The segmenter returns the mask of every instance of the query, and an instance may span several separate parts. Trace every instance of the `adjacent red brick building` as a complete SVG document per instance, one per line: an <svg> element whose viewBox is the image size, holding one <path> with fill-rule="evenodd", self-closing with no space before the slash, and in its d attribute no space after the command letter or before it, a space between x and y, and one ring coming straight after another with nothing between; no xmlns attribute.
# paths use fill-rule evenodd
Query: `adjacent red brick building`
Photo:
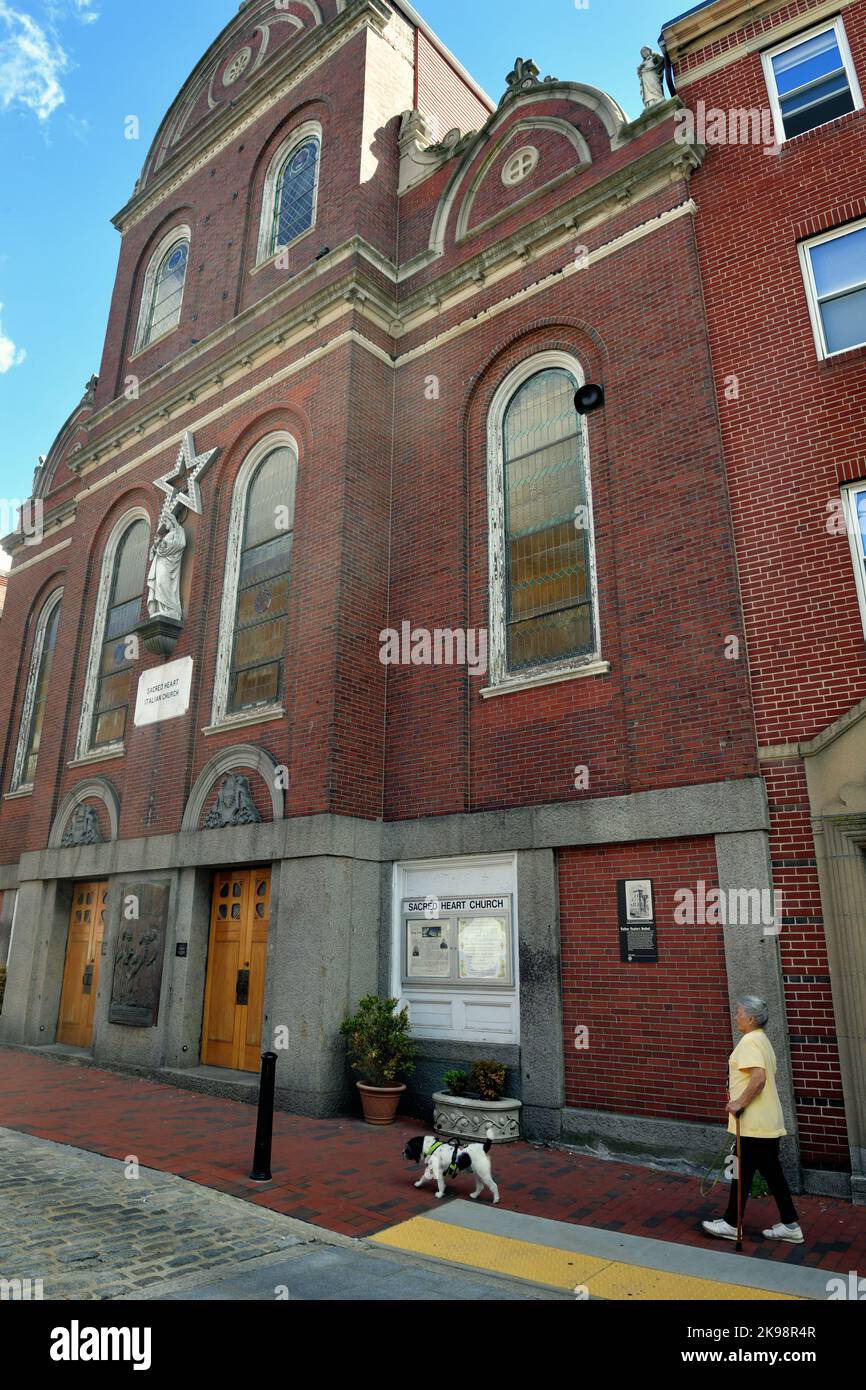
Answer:
<svg viewBox="0 0 866 1390"><path fill-rule="evenodd" d="M696 192L706 145L682 136L681 103L658 100L635 121L584 80L556 80L518 59L495 106L403 0L296 0L282 8L250 0L207 52L170 108L132 198L115 220L122 244L101 369L40 469L31 526L16 536L4 628L10 653L0 687L4 749L0 860L10 967L0 1037L16 1043L83 1048L98 1061L248 1095L261 1045L277 1047L280 1103L311 1114L334 1113L348 1095L338 1023L364 993L398 994L409 1003L420 1052L410 1103L425 1108L448 1066L501 1058L529 1136L599 1139L634 1151L709 1158L717 1146L733 997L749 989L770 1000L794 1173L799 1163L777 930L772 915L705 912L706 900L771 897L770 817L755 732L717 382L701 277L709 278ZM807 1182L842 1160L831 1136L809 1150ZM579 414L575 392L602 385L605 407Z"/></svg>
<svg viewBox="0 0 866 1390"><path fill-rule="evenodd" d="M864 755L866 751L866 607L863 584L866 478L863 424L866 389L866 118L861 90L866 77L866 3L743 4L714 0L665 27L664 38L674 65L679 96L693 114L702 111L709 153L692 180L699 254L737 552L760 762L770 807L773 881L783 898L780 944L799 1133L804 1164L853 1174L855 1196L866 1195L866 895ZM733 121L737 113L762 113L762 122ZM723 113L728 123L711 124L713 111Z"/></svg>

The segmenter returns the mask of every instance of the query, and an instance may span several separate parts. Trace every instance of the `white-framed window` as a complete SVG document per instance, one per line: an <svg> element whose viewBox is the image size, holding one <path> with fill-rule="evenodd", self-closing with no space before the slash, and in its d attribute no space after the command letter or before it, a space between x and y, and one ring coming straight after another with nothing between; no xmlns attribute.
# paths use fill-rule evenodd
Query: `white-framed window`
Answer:
<svg viewBox="0 0 866 1390"><path fill-rule="evenodd" d="M862 107L863 101L842 18L838 18L767 50L761 55L779 144Z"/></svg>
<svg viewBox="0 0 866 1390"><path fill-rule="evenodd" d="M175 228L163 238L151 257L144 279L134 351L138 352L174 331L180 322L183 297L188 266L191 236L190 228L184 226Z"/></svg>
<svg viewBox="0 0 866 1390"><path fill-rule="evenodd" d="M600 660L591 487L586 421L574 407L575 390L585 382L579 361L562 352L546 352L527 359L508 375L495 394L488 417L488 467L491 685L504 685L574 671Z"/></svg>
<svg viewBox="0 0 866 1390"><path fill-rule="evenodd" d="M843 503L845 510L846 528L850 544L853 563L862 623L866 635L866 482L863 481L843 487L842 492Z"/></svg>
<svg viewBox="0 0 866 1390"><path fill-rule="evenodd" d="M233 492L223 588L212 718L213 726L240 721L281 710L284 699L288 616L292 571L293 537L298 458L297 441L287 432L276 432L260 440L240 468Z"/></svg>
<svg viewBox="0 0 866 1390"><path fill-rule="evenodd" d="M134 508L121 517L110 534L103 557L79 727L76 755L79 759L101 751L122 751L135 668L135 643L132 634L140 619L150 543L151 518L143 508Z"/></svg>
<svg viewBox="0 0 866 1390"><path fill-rule="evenodd" d="M282 248L288 246L314 227L316 220L322 131L318 122L308 122L294 131L277 152L272 160L265 180L257 257L257 265L267 261Z"/></svg>
<svg viewBox="0 0 866 1390"><path fill-rule="evenodd" d="M50 595L42 607L36 625L12 778L11 791L21 791L31 788L34 783L50 685L53 659L56 644L63 591L60 587Z"/></svg>
<svg viewBox="0 0 866 1390"><path fill-rule="evenodd" d="M866 345L866 219L800 243L799 251L818 356L827 358L856 347Z"/></svg>

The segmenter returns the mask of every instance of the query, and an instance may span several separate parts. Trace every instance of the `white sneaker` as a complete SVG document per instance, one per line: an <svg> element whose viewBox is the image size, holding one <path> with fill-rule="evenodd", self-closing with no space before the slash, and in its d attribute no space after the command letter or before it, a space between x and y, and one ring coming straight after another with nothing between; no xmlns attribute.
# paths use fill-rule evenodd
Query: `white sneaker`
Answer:
<svg viewBox="0 0 866 1390"><path fill-rule="evenodd" d="M702 1226L705 1232L710 1235L716 1237L736 1241L737 1239L737 1230L724 1219L720 1219L712 1221L703 1221Z"/></svg>
<svg viewBox="0 0 866 1390"><path fill-rule="evenodd" d="M798 1222L790 1225L778 1223L771 1228L763 1230L764 1238L781 1240L791 1243L804 1243L804 1235Z"/></svg>

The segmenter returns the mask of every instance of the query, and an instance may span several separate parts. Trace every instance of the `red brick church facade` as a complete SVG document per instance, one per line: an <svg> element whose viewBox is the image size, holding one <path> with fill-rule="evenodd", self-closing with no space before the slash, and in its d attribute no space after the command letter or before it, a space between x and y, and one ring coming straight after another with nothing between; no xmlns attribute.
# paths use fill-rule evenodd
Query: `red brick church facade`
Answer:
<svg viewBox="0 0 866 1390"><path fill-rule="evenodd" d="M792 1170L818 1189L848 1156L810 1129L800 1152L785 1011L786 944L772 915L733 921L704 904L772 898L771 856L784 859L757 740L738 575L739 528L725 465L729 428L717 402L719 348L703 202L716 198L705 143L682 139L680 100L651 103L634 122L599 89L518 60L494 106L403 0L248 0L194 70L161 125L132 198L115 219L122 245L101 367L40 468L28 523L16 537L3 625L0 940L10 951L0 1041L81 1050L98 1062L247 1096L261 1047L277 1046L279 1103L308 1114L335 1114L349 1094L338 1023L365 992L407 1000L421 1053L409 1100L419 1113L449 1067L487 1056L505 1061L527 1134L701 1160L717 1147L733 996L749 990L770 1001ZM579 415L574 392L590 384L604 387L604 407Z"/></svg>

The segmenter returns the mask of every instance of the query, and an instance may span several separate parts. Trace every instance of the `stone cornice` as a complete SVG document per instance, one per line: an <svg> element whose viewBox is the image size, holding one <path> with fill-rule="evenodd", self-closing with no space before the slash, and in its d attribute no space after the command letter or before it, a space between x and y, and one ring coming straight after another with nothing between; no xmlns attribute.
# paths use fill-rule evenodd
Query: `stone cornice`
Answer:
<svg viewBox="0 0 866 1390"><path fill-rule="evenodd" d="M774 14L784 14L786 7L783 0L717 0L716 4L686 15L666 27L662 34L670 59L675 63L690 51L700 51L724 40L762 19ZM839 12L856 0L828 0L828 3L805 10L798 15L788 16L773 27L762 32L759 39L752 39L734 45L710 58L700 71L714 71L757 49L781 40L789 33L812 27L829 14ZM693 80L693 72L687 71L677 76L678 88Z"/></svg>
<svg viewBox="0 0 866 1390"><path fill-rule="evenodd" d="M671 139L604 179L578 191L572 199L473 256L402 299L383 290L358 265L349 268L343 276L292 304L279 319L238 341L239 332L299 290L313 285L321 274L353 256L367 261L389 281L397 278L393 263L356 237L278 289L140 383L141 404L111 433L111 420L130 404L121 397L107 405L89 423L91 438L99 431L102 435L75 457L75 471L79 478L104 465L107 457L165 428L168 421L204 393L213 394L233 375L312 335L353 308L397 341L474 295L517 272L526 263L617 215L626 205L638 203L698 166L706 153L703 147L686 145ZM184 371L203 359L208 361L179 381ZM211 354L223 344L227 350L211 361Z"/></svg>
<svg viewBox="0 0 866 1390"><path fill-rule="evenodd" d="M323 273L313 268L265 297L196 345L140 382L141 407L119 423L117 435L110 435L112 419L131 404L121 397L109 403L89 423L90 435L102 434L74 458L75 474L81 478L103 463L106 455L121 451L129 442L155 430L163 429L168 419L208 387L221 387L235 369L246 366L270 346L282 347L290 337L312 336L337 306L340 314L346 311L346 302L363 304L367 316L377 321L386 332L394 325L396 305L362 270L350 269L338 279L310 293L299 303L293 303L277 321L272 322L238 341L239 332ZM383 258L366 253L359 244L361 238L355 238L318 265L330 268L357 252L384 273L389 263ZM210 360L172 387L172 381L224 344L228 350L215 360ZM158 394L158 406L152 400Z"/></svg>
<svg viewBox="0 0 866 1390"><path fill-rule="evenodd" d="M419 296L435 294L437 301L453 276L465 280L477 278L478 268L488 269L498 261L514 254L515 249L541 241L553 228L568 224L579 230L602 205L609 204L612 216L627 202L635 202L655 191L654 183L659 176L687 177L693 169L699 167L706 155L706 147L679 142L673 137L662 145L646 152L613 173L588 183L553 212L543 215L487 250L478 252L459 267L426 286ZM437 253L427 249L400 267L398 278L401 284L440 259ZM666 116L670 117L682 104L666 103ZM405 318L405 305L413 302L411 297L401 305L401 316Z"/></svg>
<svg viewBox="0 0 866 1390"><path fill-rule="evenodd" d="M476 311L401 355L389 354L354 327L347 329L280 365L276 362L290 348L317 330L300 328L292 342L287 334L284 346L280 344L282 332L265 341L256 362L249 356L239 364L237 374L227 385L238 388L223 404L192 419L187 408L185 426L201 431L280 382L347 345L356 345L395 370L438 348L531 297L555 286L579 269L573 260L545 272L541 277L516 292L499 297L481 311ZM598 246L588 257L589 267L684 216L696 214L696 206L689 199ZM144 448L82 489L69 508L129 473L164 455L168 444L163 439ZM353 284L319 326L324 329L354 311L371 319L377 308L359 286ZM16 566L12 573L38 563L72 543L70 539ZM219 394L225 382L221 378L209 381L202 393L202 405ZM253 369L264 366L274 361L274 371L254 382L244 381ZM571 231L545 246L545 253L574 240ZM165 423L161 414L148 433L163 432ZM448 306L453 309L461 302L456 296ZM179 409L186 407L189 397L179 403ZM140 435L134 442L144 444Z"/></svg>
<svg viewBox="0 0 866 1390"><path fill-rule="evenodd" d="M297 45L288 45L285 52L238 100L236 104L214 115L200 132L194 136L163 165L111 220L123 236L195 173L235 140L240 134L264 115L360 31L371 27L383 34L393 14L382 0L353 0L350 5L325 26L313 30ZM214 60L210 49L194 70L185 87Z"/></svg>
<svg viewBox="0 0 866 1390"><path fill-rule="evenodd" d="M75 499L68 499L42 514L42 540L49 540L55 533L74 522L76 511ZM0 546L14 558L19 552L30 548L25 535L20 529L16 530L0 540Z"/></svg>

